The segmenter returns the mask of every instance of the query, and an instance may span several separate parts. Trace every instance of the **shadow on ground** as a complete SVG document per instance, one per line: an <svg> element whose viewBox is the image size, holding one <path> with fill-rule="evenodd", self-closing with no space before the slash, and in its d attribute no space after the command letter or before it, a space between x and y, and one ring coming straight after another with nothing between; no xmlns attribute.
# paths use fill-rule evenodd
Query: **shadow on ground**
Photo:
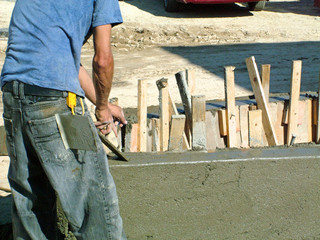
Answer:
<svg viewBox="0 0 320 240"><path fill-rule="evenodd" d="M320 59L320 42L293 42L291 43L267 43L245 44L221 45L199 46L193 46L177 47L171 46L163 47L164 50L184 58L188 60L192 64L197 65L222 79L224 78L224 66L235 66L235 83L239 86L246 89L251 90L251 86L246 68L245 59L251 56L255 56L256 62L259 68L261 64L271 64L271 69L270 92L290 92L291 69L293 60L302 60L302 70L301 91L315 91L319 81Z"/></svg>
<svg viewBox="0 0 320 240"><path fill-rule="evenodd" d="M176 13L169 13L164 10L163 4L163 0L150 0L146 1L142 0L128 0L126 2L140 9L150 13L156 16L163 16L175 18L206 18L213 17L211 18L226 17L234 17L251 16L253 15L244 4L244 7L236 4L224 4L204 5L182 4L180 7L180 11ZM293 13L314 16L320 16L320 8L314 7L314 0L299 0L301 1L275 2L268 2L267 1L265 11L287 13Z"/></svg>

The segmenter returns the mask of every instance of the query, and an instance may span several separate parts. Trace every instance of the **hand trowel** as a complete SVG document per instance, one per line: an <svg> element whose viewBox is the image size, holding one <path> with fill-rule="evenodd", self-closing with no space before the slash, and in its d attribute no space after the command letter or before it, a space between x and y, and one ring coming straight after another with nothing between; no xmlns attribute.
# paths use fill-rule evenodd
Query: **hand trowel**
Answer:
<svg viewBox="0 0 320 240"><path fill-rule="evenodd" d="M93 134L94 134L93 130L89 122L89 118L87 116L71 115L67 115L55 114L56 120L62 139L66 149L77 149L82 150L97 151L97 146L96 141ZM118 156L119 160L128 161L128 160L109 140L102 134L97 130L101 141L117 156Z"/></svg>
<svg viewBox="0 0 320 240"><path fill-rule="evenodd" d="M66 149L77 149L82 150L97 151L97 146L95 138L93 134L93 129L94 130L90 124L88 116L70 115L55 114L56 120L62 139Z"/></svg>

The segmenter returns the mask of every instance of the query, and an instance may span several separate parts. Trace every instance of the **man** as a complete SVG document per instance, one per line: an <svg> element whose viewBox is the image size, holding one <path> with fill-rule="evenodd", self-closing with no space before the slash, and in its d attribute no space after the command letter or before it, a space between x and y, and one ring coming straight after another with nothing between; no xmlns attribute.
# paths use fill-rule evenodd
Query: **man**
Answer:
<svg viewBox="0 0 320 240"><path fill-rule="evenodd" d="M93 131L97 144L97 151L90 151L65 148L58 129L55 114L72 115L71 110L66 103L67 94L75 93L77 97L77 104L74 110L76 114L82 114L81 99L86 95L96 106L97 126L104 135L115 128L114 121L126 124L122 109L108 103L113 73L113 61L110 40L112 26L121 23L122 19L117 0L17 0L11 19L6 57L1 76L1 85L3 93L4 119L7 138L7 147L10 158L10 165L8 176L13 198L13 225L14 239L56 239L58 235L56 225L56 198L59 198L64 213L68 219L69 227L77 239L99 240L104 239L125 239L121 218L119 214L118 201L115 186L108 167L107 159L97 133ZM93 33L95 54L93 60L93 82L83 67L80 68L80 54L82 45L91 29ZM90 124L94 130L95 126L90 118ZM85 115L89 115L86 108Z"/></svg>

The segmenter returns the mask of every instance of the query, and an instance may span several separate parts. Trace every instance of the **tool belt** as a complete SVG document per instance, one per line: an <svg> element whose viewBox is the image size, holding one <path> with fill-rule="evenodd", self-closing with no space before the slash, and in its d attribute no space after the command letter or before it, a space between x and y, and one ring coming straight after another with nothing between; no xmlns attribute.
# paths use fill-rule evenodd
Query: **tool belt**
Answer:
<svg viewBox="0 0 320 240"><path fill-rule="evenodd" d="M13 81L6 83L3 87L2 92L9 92L13 93L14 96L18 96L29 95L35 96L52 97L67 97L69 92L52 89L40 87L39 86L26 84L19 81Z"/></svg>

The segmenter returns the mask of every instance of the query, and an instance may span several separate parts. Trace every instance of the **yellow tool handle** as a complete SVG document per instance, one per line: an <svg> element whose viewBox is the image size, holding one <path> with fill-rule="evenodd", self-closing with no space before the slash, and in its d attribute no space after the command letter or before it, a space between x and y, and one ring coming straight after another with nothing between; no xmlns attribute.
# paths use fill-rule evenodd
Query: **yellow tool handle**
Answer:
<svg viewBox="0 0 320 240"><path fill-rule="evenodd" d="M74 109L76 105L76 94L71 92L68 92L68 95L66 99L67 105L71 110L73 115L75 115L74 110Z"/></svg>
<svg viewBox="0 0 320 240"><path fill-rule="evenodd" d="M74 108L75 108L77 99L75 98L77 97L75 93L69 92L68 91L68 95L66 99L67 103L67 105L71 110L73 115L75 115ZM85 111L83 101L81 97L80 99L80 103L82 108L82 114L83 116Z"/></svg>

